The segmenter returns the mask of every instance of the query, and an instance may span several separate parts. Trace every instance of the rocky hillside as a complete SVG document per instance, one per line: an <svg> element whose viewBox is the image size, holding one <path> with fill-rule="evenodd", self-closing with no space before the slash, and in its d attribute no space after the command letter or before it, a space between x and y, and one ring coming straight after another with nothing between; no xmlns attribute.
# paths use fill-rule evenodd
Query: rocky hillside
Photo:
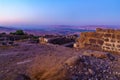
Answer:
<svg viewBox="0 0 120 80"><path fill-rule="evenodd" d="M90 50L78 50L61 46L49 44L45 45L37 44L33 44L26 42L17 42L18 45L16 46L5 46L0 47L0 79L3 80L89 80L87 79L94 80L98 80L96 79L105 80L119 80L120 78L120 65L119 67L120 61L120 56L118 55L113 54L105 52L94 51Z"/></svg>

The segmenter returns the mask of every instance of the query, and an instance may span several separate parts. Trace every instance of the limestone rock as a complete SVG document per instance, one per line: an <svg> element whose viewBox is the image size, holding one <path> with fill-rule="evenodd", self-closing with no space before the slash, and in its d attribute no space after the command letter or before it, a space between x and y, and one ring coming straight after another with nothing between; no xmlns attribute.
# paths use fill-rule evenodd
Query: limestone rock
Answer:
<svg viewBox="0 0 120 80"><path fill-rule="evenodd" d="M90 74L94 74L94 71L92 69L88 69L88 71Z"/></svg>
<svg viewBox="0 0 120 80"><path fill-rule="evenodd" d="M74 56L65 61L65 64L69 66L73 66L77 64L78 64L78 63L80 60L80 56Z"/></svg>
<svg viewBox="0 0 120 80"><path fill-rule="evenodd" d="M82 55L88 56L92 56L98 58L106 58L107 57L106 53L97 51L92 51L94 52L90 51L86 51L82 53L84 54Z"/></svg>

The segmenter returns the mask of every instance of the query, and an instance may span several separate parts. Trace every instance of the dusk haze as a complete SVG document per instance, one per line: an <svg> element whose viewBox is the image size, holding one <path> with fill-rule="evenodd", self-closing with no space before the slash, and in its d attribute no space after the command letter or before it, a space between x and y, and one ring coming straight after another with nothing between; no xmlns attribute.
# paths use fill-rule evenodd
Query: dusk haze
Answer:
<svg viewBox="0 0 120 80"><path fill-rule="evenodd" d="M20 24L18 25L120 25L120 4L119 6L120 1L118 0L0 0L0 11L1 9L0 16L0 25L8 25L6 26L12 25L12 26Z"/></svg>

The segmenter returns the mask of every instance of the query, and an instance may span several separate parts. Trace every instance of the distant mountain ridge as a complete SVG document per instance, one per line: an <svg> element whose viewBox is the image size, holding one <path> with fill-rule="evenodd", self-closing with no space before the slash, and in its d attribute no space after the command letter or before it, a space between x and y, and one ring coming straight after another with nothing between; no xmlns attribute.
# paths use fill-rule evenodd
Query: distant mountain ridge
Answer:
<svg viewBox="0 0 120 80"><path fill-rule="evenodd" d="M32 26L34 27L28 26L17 27L13 27L9 28L11 27L0 26L0 34L2 32L6 32L7 33L15 31L19 29L21 29L27 32L28 33L37 35L44 34L74 34L75 33L79 34L81 32L94 31L95 29L99 27L100 28L109 28L116 29L120 29L120 26L108 25L94 25L80 26L73 26L69 25L71 26L67 25L49 25L47 26Z"/></svg>
<svg viewBox="0 0 120 80"><path fill-rule="evenodd" d="M120 26L118 25L88 25L86 26L76 26L80 29L93 30L95 30L97 28L105 28L108 29L106 28L115 29L120 29Z"/></svg>
<svg viewBox="0 0 120 80"><path fill-rule="evenodd" d="M6 27L2 26L0 26L0 33L4 32L9 33L17 30L18 29Z"/></svg>

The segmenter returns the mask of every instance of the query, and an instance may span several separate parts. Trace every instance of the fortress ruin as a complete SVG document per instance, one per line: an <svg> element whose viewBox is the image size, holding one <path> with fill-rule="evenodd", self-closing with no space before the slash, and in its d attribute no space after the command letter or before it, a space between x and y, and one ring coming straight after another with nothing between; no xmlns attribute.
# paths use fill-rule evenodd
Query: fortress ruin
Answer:
<svg viewBox="0 0 120 80"><path fill-rule="evenodd" d="M83 32L81 33L79 38L77 39L75 44L74 45L75 48L83 48L88 49L99 50L111 52L115 52L120 53L120 30L109 29L105 29L97 28L95 32Z"/></svg>

